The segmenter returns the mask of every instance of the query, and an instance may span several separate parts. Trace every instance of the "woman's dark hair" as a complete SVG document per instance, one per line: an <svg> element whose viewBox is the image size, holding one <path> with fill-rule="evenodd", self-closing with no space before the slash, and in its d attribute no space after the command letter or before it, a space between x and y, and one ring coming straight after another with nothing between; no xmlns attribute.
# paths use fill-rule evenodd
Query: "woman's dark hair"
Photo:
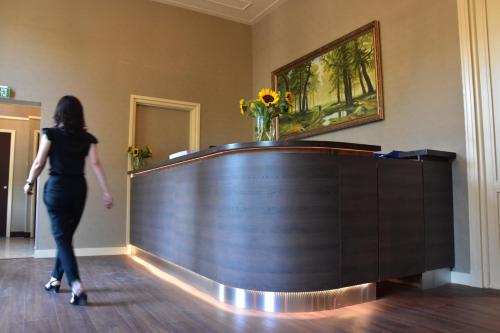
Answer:
<svg viewBox="0 0 500 333"><path fill-rule="evenodd" d="M62 97L59 101L56 107L54 116L54 120L56 124L56 127L61 127L65 129L70 132L79 132L86 131L86 126L83 113L83 107L80 101L76 97L67 95Z"/></svg>

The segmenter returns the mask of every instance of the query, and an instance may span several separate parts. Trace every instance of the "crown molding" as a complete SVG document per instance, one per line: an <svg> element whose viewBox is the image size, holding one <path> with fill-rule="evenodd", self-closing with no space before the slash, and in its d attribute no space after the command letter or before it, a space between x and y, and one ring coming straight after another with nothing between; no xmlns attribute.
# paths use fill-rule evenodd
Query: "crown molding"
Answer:
<svg viewBox="0 0 500 333"><path fill-rule="evenodd" d="M255 24L262 18L288 0L152 0L152 1L167 5L175 6L213 16L249 25Z"/></svg>

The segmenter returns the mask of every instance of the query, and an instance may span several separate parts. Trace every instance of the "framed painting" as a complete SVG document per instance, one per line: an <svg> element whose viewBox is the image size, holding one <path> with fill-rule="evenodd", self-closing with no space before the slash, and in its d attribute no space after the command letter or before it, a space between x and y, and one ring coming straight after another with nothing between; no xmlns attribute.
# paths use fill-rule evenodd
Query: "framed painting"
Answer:
<svg viewBox="0 0 500 333"><path fill-rule="evenodd" d="M293 103L288 113L280 116L278 120L278 138L282 140L303 138L384 119L382 80L379 25L378 21L374 21L280 68L272 72L272 84L274 89L283 93L288 91L293 94Z"/></svg>

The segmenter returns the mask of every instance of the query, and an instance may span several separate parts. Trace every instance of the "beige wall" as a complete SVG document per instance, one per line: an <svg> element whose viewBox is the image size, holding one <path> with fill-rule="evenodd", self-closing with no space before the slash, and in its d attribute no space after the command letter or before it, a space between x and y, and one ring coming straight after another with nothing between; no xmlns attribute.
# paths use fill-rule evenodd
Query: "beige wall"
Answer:
<svg viewBox="0 0 500 333"><path fill-rule="evenodd" d="M4 97L4 101L0 100L0 115L4 116L17 117L22 117L26 118L32 116L36 117L40 117L41 111L41 106L37 103L28 102L13 100L5 99Z"/></svg>
<svg viewBox="0 0 500 333"><path fill-rule="evenodd" d="M464 112L463 114L456 0L318 0L312 1L290 0L275 12L261 20L253 29L253 91L255 95L261 87L270 86L270 72L310 52L363 25L375 20L380 21L381 31L382 65L386 117L383 121L317 136L310 139L354 142L381 145L384 151L429 148L456 152L458 156L453 166L456 257L456 271L469 272L469 240L465 151Z"/></svg>
<svg viewBox="0 0 500 333"><path fill-rule="evenodd" d="M24 107L21 105L13 105L0 103L0 129L15 130L14 166L12 196L13 195L11 215L11 232L30 232L30 226L29 224L31 211L30 208L31 201L23 194L23 187L25 183L30 165L32 161L34 130L39 128L40 121L36 119L22 120L1 118L1 116L24 117L39 114L39 107ZM1 154L0 158L5 158Z"/></svg>
<svg viewBox="0 0 500 333"><path fill-rule="evenodd" d="M18 99L42 102L42 127L51 126L53 109L61 95L73 94L79 97L84 105L89 130L100 139L99 147L103 165L107 171L111 190L115 197L115 206L110 212L103 208L97 184L93 175L88 177L90 190L84 215L75 239L75 246L88 248L125 246L126 182L129 108L130 95L134 94L201 103L201 147L230 142L251 140L251 123L239 115L238 98L251 95L251 27L147 0L93 0L85 1L63 0L1 0L0 21L0 45L4 45L0 54L0 70L2 83L13 87ZM54 247L51 237L45 208L41 204L37 248L45 249Z"/></svg>
<svg viewBox="0 0 500 333"><path fill-rule="evenodd" d="M147 163L155 163L167 160L169 155L176 152L189 149L189 119L190 113L185 111L175 110L151 106L137 105L136 120L135 144L140 147L144 147L147 145L152 149L153 153L152 158L147 160Z"/></svg>

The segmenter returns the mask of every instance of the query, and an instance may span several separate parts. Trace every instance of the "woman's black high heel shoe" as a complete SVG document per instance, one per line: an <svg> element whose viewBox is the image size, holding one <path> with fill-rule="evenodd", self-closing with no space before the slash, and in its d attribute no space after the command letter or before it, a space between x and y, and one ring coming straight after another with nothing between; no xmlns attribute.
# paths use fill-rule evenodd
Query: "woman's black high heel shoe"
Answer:
<svg viewBox="0 0 500 333"><path fill-rule="evenodd" d="M84 292L82 292L78 295L77 295L73 292L72 291L72 296L70 300L70 303L74 305L78 305L83 306L87 304L87 294Z"/></svg>
<svg viewBox="0 0 500 333"><path fill-rule="evenodd" d="M60 288L61 286L61 282L58 280L52 280L54 281L49 281L44 287L46 291L57 293L59 293Z"/></svg>

